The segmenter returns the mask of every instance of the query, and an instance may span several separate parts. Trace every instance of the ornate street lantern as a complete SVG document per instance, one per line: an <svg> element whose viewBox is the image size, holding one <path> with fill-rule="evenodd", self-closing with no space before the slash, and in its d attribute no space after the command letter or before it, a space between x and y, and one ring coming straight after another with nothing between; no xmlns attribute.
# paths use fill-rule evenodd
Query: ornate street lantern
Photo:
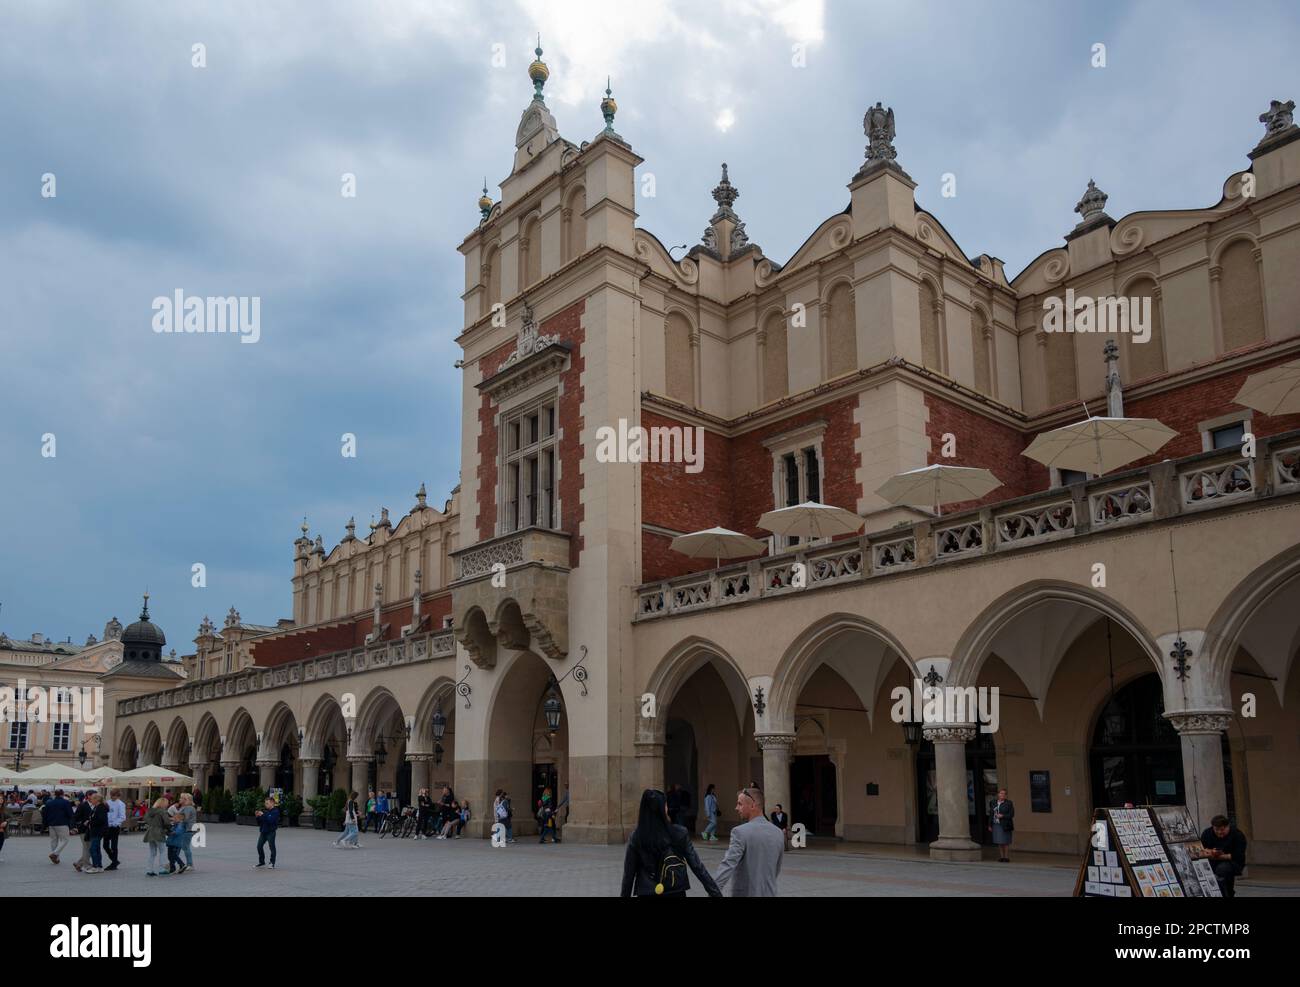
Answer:
<svg viewBox="0 0 1300 987"><path fill-rule="evenodd" d="M444 735L446 727L446 718L442 711L442 709L440 701L432 717L432 724L434 737L435 741L441 741Z"/></svg>
<svg viewBox="0 0 1300 987"><path fill-rule="evenodd" d="M543 706L545 716L550 734L555 734L558 730L562 715L562 705L555 692L551 691Z"/></svg>

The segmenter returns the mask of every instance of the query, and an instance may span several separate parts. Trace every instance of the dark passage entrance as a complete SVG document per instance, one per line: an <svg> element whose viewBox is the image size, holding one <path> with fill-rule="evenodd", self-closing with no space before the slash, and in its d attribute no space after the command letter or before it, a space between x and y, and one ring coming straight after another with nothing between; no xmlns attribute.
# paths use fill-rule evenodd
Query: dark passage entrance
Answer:
<svg viewBox="0 0 1300 987"><path fill-rule="evenodd" d="M791 767L790 789L793 805L784 807L792 823L803 823L809 836L834 837L838 810L836 770L828 755L805 755L794 757ZM775 805L767 805L768 814L775 810Z"/></svg>
<svg viewBox="0 0 1300 987"><path fill-rule="evenodd" d="M1137 805L1186 805L1181 745L1177 732L1165 717L1162 686L1159 676L1153 672L1135 680L1117 691L1102 709L1094 730L1089 756L1093 808L1122 807L1127 801ZM1222 745L1229 817L1235 815L1230 751L1225 734Z"/></svg>

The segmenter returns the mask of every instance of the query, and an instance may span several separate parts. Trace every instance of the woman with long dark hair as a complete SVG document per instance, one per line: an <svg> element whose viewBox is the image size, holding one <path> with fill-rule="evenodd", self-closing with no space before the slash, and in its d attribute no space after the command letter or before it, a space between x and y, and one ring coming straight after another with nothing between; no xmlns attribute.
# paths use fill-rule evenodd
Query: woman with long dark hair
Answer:
<svg viewBox="0 0 1300 987"><path fill-rule="evenodd" d="M642 795L637 826L627 845L621 897L684 897L689 887L688 869L695 873L710 897L721 897L722 893L699 859L686 828L669 822L665 793L648 788Z"/></svg>

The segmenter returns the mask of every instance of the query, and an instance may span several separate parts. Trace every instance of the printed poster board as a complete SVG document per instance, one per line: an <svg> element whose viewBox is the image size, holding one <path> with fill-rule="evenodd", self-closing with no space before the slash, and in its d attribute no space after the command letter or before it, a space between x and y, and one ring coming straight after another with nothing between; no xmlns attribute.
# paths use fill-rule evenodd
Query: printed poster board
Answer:
<svg viewBox="0 0 1300 987"><path fill-rule="evenodd" d="M1183 806L1152 807L1097 810L1091 844L1076 881L1075 896L1090 897L1220 897L1221 893L1188 810Z"/></svg>

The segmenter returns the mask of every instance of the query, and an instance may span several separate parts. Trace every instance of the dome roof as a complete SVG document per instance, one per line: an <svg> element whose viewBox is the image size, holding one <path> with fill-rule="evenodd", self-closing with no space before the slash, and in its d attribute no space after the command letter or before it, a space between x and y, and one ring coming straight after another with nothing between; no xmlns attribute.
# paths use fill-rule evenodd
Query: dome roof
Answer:
<svg viewBox="0 0 1300 987"><path fill-rule="evenodd" d="M144 604L139 620L125 628L121 635L121 639L124 645L141 644L161 647L166 644L165 636L161 628L149 620L148 607L148 593L144 597Z"/></svg>

